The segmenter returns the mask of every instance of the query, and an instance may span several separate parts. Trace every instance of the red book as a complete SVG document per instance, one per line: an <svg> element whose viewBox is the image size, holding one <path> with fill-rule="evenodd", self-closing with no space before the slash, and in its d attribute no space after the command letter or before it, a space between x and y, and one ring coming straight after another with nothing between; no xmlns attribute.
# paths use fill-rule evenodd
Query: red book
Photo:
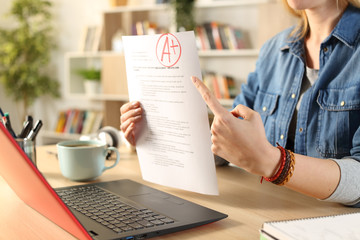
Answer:
<svg viewBox="0 0 360 240"><path fill-rule="evenodd" d="M213 74L212 81L213 88L214 94L217 99L221 99L222 97L220 87L218 81L218 80L215 74Z"/></svg>
<svg viewBox="0 0 360 240"><path fill-rule="evenodd" d="M214 41L216 48L217 49L222 50L223 48L220 35L218 25L216 22L211 22L212 32Z"/></svg>

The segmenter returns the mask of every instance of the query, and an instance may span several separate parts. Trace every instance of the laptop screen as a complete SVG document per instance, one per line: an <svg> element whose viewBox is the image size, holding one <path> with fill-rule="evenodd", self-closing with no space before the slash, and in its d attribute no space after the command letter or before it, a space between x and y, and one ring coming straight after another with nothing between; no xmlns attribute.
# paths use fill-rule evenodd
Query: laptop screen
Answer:
<svg viewBox="0 0 360 240"><path fill-rule="evenodd" d="M79 239L92 239L86 231L76 218L61 200L37 168L21 149L13 138L2 124L0 124L0 174L17 195L21 199L28 205Z"/></svg>

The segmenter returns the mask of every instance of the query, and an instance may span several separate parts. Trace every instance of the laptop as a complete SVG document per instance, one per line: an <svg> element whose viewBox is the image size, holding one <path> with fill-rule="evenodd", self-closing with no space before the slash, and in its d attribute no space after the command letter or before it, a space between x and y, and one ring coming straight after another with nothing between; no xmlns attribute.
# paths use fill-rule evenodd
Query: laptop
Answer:
<svg viewBox="0 0 360 240"><path fill-rule="evenodd" d="M28 205L74 236L79 239L144 239L187 229L214 222L226 218L227 215L144 185L128 179L106 182L101 182L76 186L53 189L37 168L16 143L4 126L0 123L0 174L17 195Z"/></svg>

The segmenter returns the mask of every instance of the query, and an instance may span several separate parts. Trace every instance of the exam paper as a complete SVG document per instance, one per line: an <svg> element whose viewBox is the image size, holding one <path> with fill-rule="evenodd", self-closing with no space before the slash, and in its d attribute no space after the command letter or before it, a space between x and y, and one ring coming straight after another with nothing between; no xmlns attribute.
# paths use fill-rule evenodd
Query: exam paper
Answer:
<svg viewBox="0 0 360 240"><path fill-rule="evenodd" d="M134 36L124 36L123 39L129 96L130 101L138 100L143 105L144 113L140 126L137 126L137 138L136 147L143 179L150 182L200 193L214 195L218 195L218 190L214 157L211 151L211 145L210 130L206 105L189 78L194 75L201 79L201 71L193 31L170 34Z"/></svg>

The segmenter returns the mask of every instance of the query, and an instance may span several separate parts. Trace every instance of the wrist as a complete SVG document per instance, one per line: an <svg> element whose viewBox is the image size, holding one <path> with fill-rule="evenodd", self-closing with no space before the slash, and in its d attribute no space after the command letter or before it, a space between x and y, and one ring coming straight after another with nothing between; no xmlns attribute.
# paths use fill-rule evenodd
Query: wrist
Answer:
<svg viewBox="0 0 360 240"><path fill-rule="evenodd" d="M264 167L262 176L270 178L270 177L274 176L280 167L281 163L281 151L279 148L272 146L269 149L267 155L266 155L268 160L267 160L266 164L267 163Z"/></svg>

